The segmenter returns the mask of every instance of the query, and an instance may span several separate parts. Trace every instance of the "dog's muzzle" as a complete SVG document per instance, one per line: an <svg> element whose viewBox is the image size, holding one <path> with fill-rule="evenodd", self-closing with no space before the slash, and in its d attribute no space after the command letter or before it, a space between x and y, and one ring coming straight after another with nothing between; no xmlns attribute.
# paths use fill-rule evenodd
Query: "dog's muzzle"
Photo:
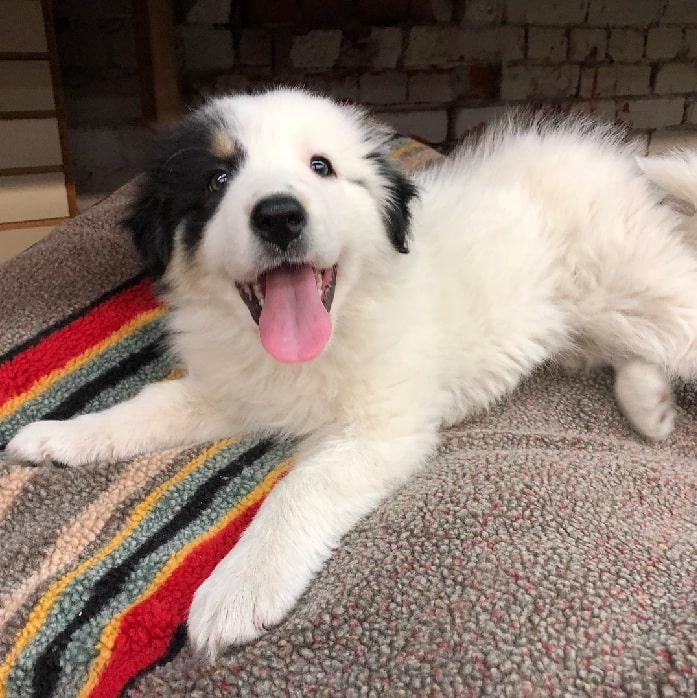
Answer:
<svg viewBox="0 0 697 698"><path fill-rule="evenodd" d="M287 250L290 244L301 236L307 221L307 214L301 203L295 198L289 195L281 194L275 194L259 200L252 210L250 217L250 224L253 231L259 238L283 251Z"/></svg>

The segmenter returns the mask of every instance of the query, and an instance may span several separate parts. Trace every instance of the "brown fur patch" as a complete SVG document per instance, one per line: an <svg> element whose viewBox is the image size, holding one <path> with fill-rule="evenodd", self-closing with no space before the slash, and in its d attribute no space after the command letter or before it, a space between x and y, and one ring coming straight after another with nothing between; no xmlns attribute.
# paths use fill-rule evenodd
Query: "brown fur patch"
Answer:
<svg viewBox="0 0 697 698"><path fill-rule="evenodd" d="M218 128L212 133L211 150L213 154L222 159L230 159L237 152L238 146L235 140L222 128Z"/></svg>

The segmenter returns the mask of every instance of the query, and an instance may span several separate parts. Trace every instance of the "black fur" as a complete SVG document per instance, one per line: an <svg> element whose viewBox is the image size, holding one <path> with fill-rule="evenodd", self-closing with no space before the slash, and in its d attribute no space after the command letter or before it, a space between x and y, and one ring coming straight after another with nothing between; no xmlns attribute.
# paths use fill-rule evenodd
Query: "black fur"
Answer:
<svg viewBox="0 0 697 698"><path fill-rule="evenodd" d="M379 170L382 177L387 183L386 188L386 199L383 217L390 241L397 251L404 254L409 252L408 241L410 234L411 213L410 208L411 201L418 196L418 188L410 179L389 162L388 158L384 153L376 151L370 154L369 158L374 161Z"/></svg>
<svg viewBox="0 0 697 698"><path fill-rule="evenodd" d="M145 268L157 278L164 273L172 253L175 233L179 225L183 224L183 242L188 249L194 249L200 240L206 223L215 212L224 193L209 190L209 182L216 171L225 170L231 178L239 169L244 159L244 151L238 147L233 158L225 159L213 153L211 139L216 130L210 113L198 112L162 131L158 139L158 156L153 167L146 173L136 200L124 222L131 232Z"/></svg>

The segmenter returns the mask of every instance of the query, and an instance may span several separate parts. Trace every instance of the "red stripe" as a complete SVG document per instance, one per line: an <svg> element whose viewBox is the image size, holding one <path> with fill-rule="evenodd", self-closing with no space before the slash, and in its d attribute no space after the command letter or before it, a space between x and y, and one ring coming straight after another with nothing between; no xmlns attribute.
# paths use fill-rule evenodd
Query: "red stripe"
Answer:
<svg viewBox="0 0 697 698"><path fill-rule="evenodd" d="M37 344L30 347L9 361L0 365L0 406L11 398L26 391L43 376L57 369L63 368L69 361L104 339L141 313L156 308L159 304L153 295L152 283L148 278L143 280L108 299L92 310L51 334Z"/></svg>
<svg viewBox="0 0 697 698"><path fill-rule="evenodd" d="M165 581L147 598L131 607L123 616L110 658L90 694L90 698L115 698L131 678L163 656L168 648L175 629L186 619L194 592L235 544L254 516L262 502L263 498L236 516L218 533L197 545Z"/></svg>

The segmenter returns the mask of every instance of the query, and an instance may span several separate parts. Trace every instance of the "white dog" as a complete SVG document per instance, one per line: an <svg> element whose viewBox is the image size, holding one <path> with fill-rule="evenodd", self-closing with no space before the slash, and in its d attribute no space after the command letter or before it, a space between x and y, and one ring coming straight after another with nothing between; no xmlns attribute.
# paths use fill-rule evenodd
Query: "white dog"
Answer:
<svg viewBox="0 0 697 698"><path fill-rule="evenodd" d="M171 344L188 371L183 378L150 386L132 400L105 411L64 422L39 422L20 430L7 451L17 460L75 465L126 458L139 453L246 432L304 437L293 471L275 487L240 540L195 595L188 621L192 644L212 657L227 646L251 640L284 618L343 535L422 464L437 443L439 427L487 408L543 363L555 359L611 364L616 369L616 400L636 430L653 441L668 437L674 422L670 378L697 376L697 256L680 235L681 216L661 203L662 193L650 182L619 132L581 119L512 118L476 145L465 145L453 157L409 179L396 170L387 153L390 134L360 110L294 89L216 99L169 132L159 164L147 175L129 221L145 263L162 278L163 295L170 304ZM660 182L679 195L692 196L697 177L689 162L669 161L644 164Z"/></svg>

